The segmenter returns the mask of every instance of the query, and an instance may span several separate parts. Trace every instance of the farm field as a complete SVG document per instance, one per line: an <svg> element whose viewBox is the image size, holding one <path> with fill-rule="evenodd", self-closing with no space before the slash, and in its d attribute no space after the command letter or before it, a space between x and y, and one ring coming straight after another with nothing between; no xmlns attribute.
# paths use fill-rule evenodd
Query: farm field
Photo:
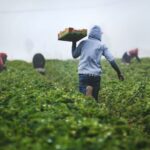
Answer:
<svg viewBox="0 0 150 150"><path fill-rule="evenodd" d="M0 74L0 150L150 150L150 58L143 58L142 63L138 63L134 59L130 65L124 65L120 63L120 60L117 61L125 77L125 81L119 81L115 72L105 60L102 61L103 75L102 74L101 90L99 94L99 103L95 102L92 98L87 98L78 92L78 82L77 67L78 61L70 60L65 61L55 60L47 60L46 65L46 75L44 76L38 73L33 69L32 64L22 61L11 61L7 62L8 69Z"/></svg>

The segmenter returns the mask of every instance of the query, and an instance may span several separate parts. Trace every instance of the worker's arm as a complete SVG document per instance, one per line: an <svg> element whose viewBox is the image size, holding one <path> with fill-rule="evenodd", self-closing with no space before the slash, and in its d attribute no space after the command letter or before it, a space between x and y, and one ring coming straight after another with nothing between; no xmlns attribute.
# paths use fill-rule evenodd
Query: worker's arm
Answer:
<svg viewBox="0 0 150 150"><path fill-rule="evenodd" d="M73 58L76 58L80 56L81 54L81 49L82 49L84 41L83 43L83 41L78 44L80 45L76 46L76 41L73 41L72 44L72 54Z"/></svg>
<svg viewBox="0 0 150 150"><path fill-rule="evenodd" d="M103 54L105 57L109 62L113 68L117 73L119 80L124 80L124 77L121 72L118 66L115 61L115 60L113 56L105 45L103 45Z"/></svg>
<svg viewBox="0 0 150 150"><path fill-rule="evenodd" d="M4 70L3 69L3 61L1 57L0 58L0 71Z"/></svg>
<svg viewBox="0 0 150 150"><path fill-rule="evenodd" d="M140 64L141 61L139 57L137 55L136 57L137 60Z"/></svg>
<svg viewBox="0 0 150 150"><path fill-rule="evenodd" d="M73 58L76 58L76 41L73 41L72 44L72 54Z"/></svg>
<svg viewBox="0 0 150 150"><path fill-rule="evenodd" d="M3 65L3 70L7 70L7 66L5 65Z"/></svg>
<svg viewBox="0 0 150 150"><path fill-rule="evenodd" d="M0 71L8 69L7 68L6 66L3 62L3 60L0 56Z"/></svg>
<svg viewBox="0 0 150 150"><path fill-rule="evenodd" d="M121 72L118 66L115 61L115 60L111 61L110 62L110 63L113 68L117 73L119 80L124 80L124 77Z"/></svg>

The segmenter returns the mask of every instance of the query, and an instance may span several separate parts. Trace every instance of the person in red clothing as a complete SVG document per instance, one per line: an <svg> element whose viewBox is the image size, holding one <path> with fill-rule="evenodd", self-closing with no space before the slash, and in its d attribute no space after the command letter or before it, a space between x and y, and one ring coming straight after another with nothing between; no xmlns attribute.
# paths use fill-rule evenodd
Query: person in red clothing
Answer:
<svg viewBox="0 0 150 150"><path fill-rule="evenodd" d="M7 54L5 53L0 53L0 72L4 70L6 70L6 65L5 65L7 58Z"/></svg>
<svg viewBox="0 0 150 150"><path fill-rule="evenodd" d="M122 57L122 62L128 64L132 63L131 62L131 59L135 57L136 58L138 62L142 62L141 61L138 55L138 50L139 52L138 48L137 48L130 50L124 53Z"/></svg>

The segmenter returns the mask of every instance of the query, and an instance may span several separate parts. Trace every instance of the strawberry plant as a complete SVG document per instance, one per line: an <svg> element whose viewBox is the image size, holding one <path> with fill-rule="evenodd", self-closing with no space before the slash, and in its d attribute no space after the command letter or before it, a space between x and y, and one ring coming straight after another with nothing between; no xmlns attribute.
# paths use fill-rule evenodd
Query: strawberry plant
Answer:
<svg viewBox="0 0 150 150"><path fill-rule="evenodd" d="M8 70L0 73L0 149L5 150L17 150L15 149L26 150L30 149L35 150L45 150L49 149L56 150L97 150L101 149L112 150L150 150L150 73L149 58L143 58L141 64L136 63L134 60L131 65L127 66L120 63L120 60L117 60L125 76L125 81L121 82L118 80L116 74L106 61L102 61L103 69L103 73L101 85L101 90L99 94L99 103L95 102L94 99L86 97L78 92L78 82L77 67L78 61L66 60L68 61L52 60L47 60L46 67L46 73L45 77L34 70L31 63L27 63L23 61L15 61L7 62Z"/></svg>

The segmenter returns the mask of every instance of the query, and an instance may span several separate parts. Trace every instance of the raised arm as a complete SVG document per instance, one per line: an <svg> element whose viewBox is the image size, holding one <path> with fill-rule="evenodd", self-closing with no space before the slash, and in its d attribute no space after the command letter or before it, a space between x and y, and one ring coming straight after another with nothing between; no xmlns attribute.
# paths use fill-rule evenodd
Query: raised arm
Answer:
<svg viewBox="0 0 150 150"><path fill-rule="evenodd" d="M75 58L79 57L81 54L81 50L84 42L82 40L81 44L80 42L78 46L76 46L76 41L73 41L72 44L72 57Z"/></svg>
<svg viewBox="0 0 150 150"><path fill-rule="evenodd" d="M76 58L76 41L73 41L72 44L72 57L75 58Z"/></svg>

